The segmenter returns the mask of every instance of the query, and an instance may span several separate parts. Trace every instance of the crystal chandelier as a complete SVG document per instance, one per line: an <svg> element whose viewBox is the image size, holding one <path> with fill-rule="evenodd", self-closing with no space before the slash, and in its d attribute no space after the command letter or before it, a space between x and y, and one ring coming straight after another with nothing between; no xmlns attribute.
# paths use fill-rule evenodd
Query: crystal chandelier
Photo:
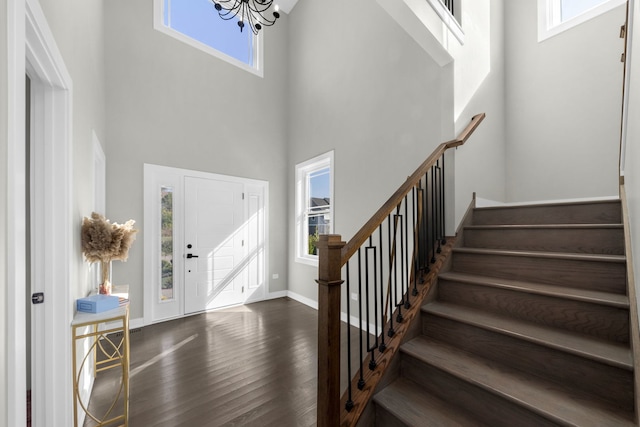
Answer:
<svg viewBox="0 0 640 427"><path fill-rule="evenodd" d="M273 0L211 0L222 19L229 20L239 15L238 27L239 25L241 33L245 26L245 22L248 22L254 34L257 35L263 26L272 26L280 16L277 4L274 8L273 19L270 19L263 14L271 7Z"/></svg>

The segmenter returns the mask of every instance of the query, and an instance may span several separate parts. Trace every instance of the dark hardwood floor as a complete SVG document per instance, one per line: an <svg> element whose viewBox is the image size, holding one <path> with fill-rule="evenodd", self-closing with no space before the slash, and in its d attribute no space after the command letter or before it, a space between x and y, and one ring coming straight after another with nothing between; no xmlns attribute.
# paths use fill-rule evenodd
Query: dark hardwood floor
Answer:
<svg viewBox="0 0 640 427"><path fill-rule="evenodd" d="M129 425L133 427L216 426L312 426L316 424L317 354L317 311L287 297L198 315L145 327L131 334L130 409ZM99 414L104 413L111 403L109 397L119 379L117 372L100 375L96 381L89 408ZM88 420L84 426L96 425ZM342 385L345 390L347 382L345 378Z"/></svg>

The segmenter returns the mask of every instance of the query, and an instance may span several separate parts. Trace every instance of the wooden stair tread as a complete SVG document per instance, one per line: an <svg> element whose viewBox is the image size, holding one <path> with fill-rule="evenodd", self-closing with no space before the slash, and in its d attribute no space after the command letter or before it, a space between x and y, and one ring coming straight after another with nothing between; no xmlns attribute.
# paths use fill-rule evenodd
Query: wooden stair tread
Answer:
<svg viewBox="0 0 640 427"><path fill-rule="evenodd" d="M522 339L579 356L592 359L609 365L629 370L633 369L632 351L625 345L581 335L563 330L546 327L514 318L458 305L435 301L422 307L423 313L432 314Z"/></svg>
<svg viewBox="0 0 640 427"><path fill-rule="evenodd" d="M557 207L603 205L608 204L619 205L621 202L619 198L611 198L607 199L579 200L557 201L551 201L540 203L526 203L500 204L493 206L484 206L474 208L477 210L494 210L509 209L532 208Z"/></svg>
<svg viewBox="0 0 640 427"><path fill-rule="evenodd" d="M470 284L487 286L534 294L554 297L598 304L627 309L629 308L629 298L625 295L584 289L550 285L518 280L485 276L455 272L450 271L439 275L442 279Z"/></svg>
<svg viewBox="0 0 640 427"><path fill-rule="evenodd" d="M468 225L463 228L466 230L512 230L526 229L539 230L570 229L574 230L587 229L623 229L623 224L500 224L502 225L494 224L490 224L488 225Z"/></svg>
<svg viewBox="0 0 640 427"><path fill-rule="evenodd" d="M588 426L614 425L619 426L633 425L633 413L627 413L619 409L607 407L590 398L534 376L467 353L448 345L420 335L402 346L403 353L429 364L441 370L502 397L563 425Z"/></svg>
<svg viewBox="0 0 640 427"><path fill-rule="evenodd" d="M622 223L621 200L611 200L563 202L556 202L532 204L499 205L495 206L477 207L473 209L473 218L475 223L512 224L525 224L529 223L540 224L555 224L559 223L576 224L611 223Z"/></svg>
<svg viewBox="0 0 640 427"><path fill-rule="evenodd" d="M418 425L427 427L470 426L484 426L472 418L461 413L460 408L426 392L419 386L410 380L403 378L399 378L374 396L375 403L404 423L411 426Z"/></svg>
<svg viewBox="0 0 640 427"><path fill-rule="evenodd" d="M460 247L453 249L453 253L460 253L486 255L496 255L522 257L546 258L551 259L603 262L622 263L626 262L626 257L622 255L594 254L569 253L557 252L530 251L518 250L508 250L494 249L476 248Z"/></svg>

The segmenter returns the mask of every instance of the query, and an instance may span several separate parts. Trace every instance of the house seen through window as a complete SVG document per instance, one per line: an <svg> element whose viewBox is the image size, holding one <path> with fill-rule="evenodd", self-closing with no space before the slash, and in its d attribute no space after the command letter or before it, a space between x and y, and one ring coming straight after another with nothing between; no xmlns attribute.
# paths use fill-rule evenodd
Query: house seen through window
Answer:
<svg viewBox="0 0 640 427"><path fill-rule="evenodd" d="M321 234L331 234L333 224L333 151L296 165L296 240L297 244L296 259L301 262L312 264L317 264L317 243Z"/></svg>
<svg viewBox="0 0 640 427"><path fill-rule="evenodd" d="M154 28L183 42L236 65L242 64L246 68L254 71L258 69L258 37L250 31L240 31L236 19L225 20L221 18L210 0L154 0Z"/></svg>
<svg viewBox="0 0 640 427"><path fill-rule="evenodd" d="M307 201L308 201L307 211L308 223L308 253L312 255L317 255L316 243L320 234L328 234L331 230L331 223L330 219L331 215L330 178L330 167L326 167L312 172L307 175L307 183L309 190Z"/></svg>

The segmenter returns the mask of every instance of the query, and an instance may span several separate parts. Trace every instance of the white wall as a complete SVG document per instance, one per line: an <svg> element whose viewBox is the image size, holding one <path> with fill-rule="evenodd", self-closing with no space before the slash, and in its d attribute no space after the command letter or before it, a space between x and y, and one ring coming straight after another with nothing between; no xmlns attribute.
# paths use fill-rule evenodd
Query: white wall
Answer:
<svg viewBox="0 0 640 427"><path fill-rule="evenodd" d="M505 1L506 111L507 163L507 198L511 201L540 200L617 195L617 171L620 124L622 73L620 58L624 45L619 36L619 28L624 22L624 7L622 6L540 43L537 40L537 1Z"/></svg>
<svg viewBox="0 0 640 427"><path fill-rule="evenodd" d="M8 134L4 130L0 135L0 184L0 427L8 427L7 394L9 385L7 367L7 337L6 333L8 308L7 293L9 284L7 274L7 195L7 160ZM7 31L0 31L0 129L7 130L8 120L8 86ZM4 28L7 22L7 0L0 0L0 22Z"/></svg>
<svg viewBox="0 0 640 427"><path fill-rule="evenodd" d="M323 2L307 1L299 2L291 14L290 69L290 89L288 193L294 195L294 169L296 164L335 148L335 231L347 242L441 141L440 68L400 26L375 2L368 0L348 1L328 0ZM317 300L317 268L295 262L294 200L290 197L288 206L289 248L289 290L312 300ZM340 10L340 13L327 13L328 10Z"/></svg>
<svg viewBox="0 0 640 427"><path fill-rule="evenodd" d="M633 71L629 75L630 79L629 90L629 104L627 112L628 120L627 124L625 166L624 164L625 184L625 192L627 196L631 230L631 239L633 256L633 264L637 290L640 283L640 237L639 233L640 227L640 120L637 119L640 115L640 5L637 0L633 0L633 33L631 37L632 48L628 53L628 57L631 61L630 66Z"/></svg>
<svg viewBox="0 0 640 427"><path fill-rule="evenodd" d="M71 268L71 295L74 299L85 296L91 287L90 266L84 261L80 243L80 228L83 216L90 216L93 206L94 178L93 137L94 132L103 143L107 140L105 126L105 104L104 81L105 76L103 22L103 1L78 2L71 0L39 0L73 83L73 96L72 105L73 127L72 158L73 172L72 205L73 223L78 225L72 230L73 254L73 264Z"/></svg>
<svg viewBox="0 0 640 427"><path fill-rule="evenodd" d="M153 29L153 1L110 0L105 3L107 112L108 138L107 150L107 218L120 222L133 218L140 232L126 262L113 263L113 282L130 284L131 318L141 318L143 314L143 164L147 163L269 181L270 196L269 229L270 247L269 275L279 273L279 279L269 281L270 292L284 290L287 282L286 259L279 254L286 253L287 190L286 183L286 125L288 18L285 14L277 24L264 30L265 44L264 78L258 77L170 37Z"/></svg>
<svg viewBox="0 0 640 427"><path fill-rule="evenodd" d="M461 47L454 65L456 90L454 99L455 105L455 129L457 134L466 126L473 115L484 112L488 116L464 146L455 151L455 225L459 224L471 201L474 191L481 197L503 202L506 198L506 165L504 85L505 78L504 55L504 5L502 0L463 1L463 15L462 26L465 33L465 44Z"/></svg>

